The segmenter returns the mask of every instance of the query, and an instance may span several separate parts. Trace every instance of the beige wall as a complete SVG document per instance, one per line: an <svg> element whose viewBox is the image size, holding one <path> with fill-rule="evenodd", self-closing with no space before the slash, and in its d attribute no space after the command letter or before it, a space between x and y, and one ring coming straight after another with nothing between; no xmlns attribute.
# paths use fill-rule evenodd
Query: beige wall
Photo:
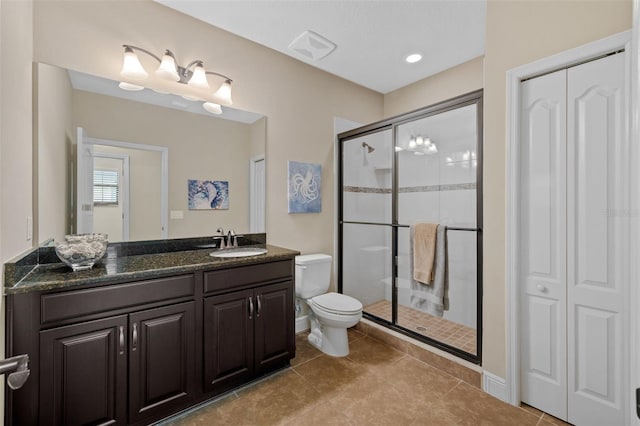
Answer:
<svg viewBox="0 0 640 426"><path fill-rule="evenodd" d="M32 17L33 5L29 2L0 1L0 85L1 89L0 106L0 184L0 256L3 261L12 258L31 247L31 241L26 240L26 218L32 216L32 96L32 62L33 48ZM0 300L0 356L4 357L4 300ZM0 381L0 396L4 401L4 377ZM4 404L0 404L0 419L4 418Z"/></svg>
<svg viewBox="0 0 640 426"><path fill-rule="evenodd" d="M506 184L505 179L506 161L505 157L506 105L506 72L510 69L631 28L632 1L501 1L489 0L487 5L486 44L484 64L484 232L483 368L503 378L506 374L505 277L505 234Z"/></svg>
<svg viewBox="0 0 640 426"><path fill-rule="evenodd" d="M470 92L483 88L484 80L483 57L479 57L462 64L384 95L384 117L390 117L411 111L449 99Z"/></svg>
<svg viewBox="0 0 640 426"><path fill-rule="evenodd" d="M60 242L68 230L68 217L66 213L70 204L69 199L71 195L70 190L69 160L74 139L72 121L72 89L68 74L65 70L44 64L38 64L36 72L41 83L34 98L35 130L34 138L37 148L34 153L34 178L38 184L34 188L34 211L41 211L42 214L34 215L34 242L41 243L50 237Z"/></svg>
<svg viewBox="0 0 640 426"><path fill-rule="evenodd" d="M0 200L2 208L2 222L0 226L0 245L3 259L11 258L30 248L33 242L26 240L27 218L32 216L32 62L33 49L32 18L33 5L27 1L21 2L2 0L1 50L2 60L2 68L0 73L2 81L1 117L0 128L2 144L0 173L4 184L0 189Z"/></svg>
<svg viewBox="0 0 640 426"><path fill-rule="evenodd" d="M333 253L333 116L339 116L366 123L382 118L382 95L313 68L300 62L149 1L123 2L51 2L36 3L34 19L35 30L34 37L35 60L110 78L117 78L121 66L123 42L134 44L159 53L166 48L172 49L180 60L202 59L209 64L216 64L216 70L234 78L234 106L264 114L268 117L266 156L268 160L267 175L267 230L270 243L308 252ZM320 214L287 215L287 160L320 163L323 167L323 210ZM168 21L173 31L166 31Z"/></svg>

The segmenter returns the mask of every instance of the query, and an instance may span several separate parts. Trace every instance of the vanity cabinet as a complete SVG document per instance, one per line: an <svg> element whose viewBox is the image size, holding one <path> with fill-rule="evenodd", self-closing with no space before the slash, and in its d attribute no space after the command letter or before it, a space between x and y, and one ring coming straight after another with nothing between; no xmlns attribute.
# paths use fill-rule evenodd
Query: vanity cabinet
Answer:
<svg viewBox="0 0 640 426"><path fill-rule="evenodd" d="M40 396L41 424L62 425L105 424L127 424L127 405L129 422L135 423L171 408L180 406L194 396L195 377L194 372L195 356L194 343L194 301L158 308L46 330L40 333L40 359L41 369Z"/></svg>
<svg viewBox="0 0 640 426"><path fill-rule="evenodd" d="M205 298L204 303L204 366L205 388L216 393L221 393L284 364L295 355L293 284L290 280L239 291L234 291Z"/></svg>
<svg viewBox="0 0 640 426"><path fill-rule="evenodd" d="M40 362L41 366L40 389L40 425L126 424L127 394L126 388L127 374L127 357L124 343L127 326L127 315L120 315L108 319L92 321L40 332Z"/></svg>
<svg viewBox="0 0 640 426"><path fill-rule="evenodd" d="M23 387L14 391L6 388L5 424L26 425L83 425L88 424L147 425L198 404L286 365L295 355L294 274L293 252L287 251L286 257L241 264L231 262L213 267L199 266L187 272L179 271L132 281L92 282L88 284L21 292L7 295L7 356L29 354L31 375Z"/></svg>

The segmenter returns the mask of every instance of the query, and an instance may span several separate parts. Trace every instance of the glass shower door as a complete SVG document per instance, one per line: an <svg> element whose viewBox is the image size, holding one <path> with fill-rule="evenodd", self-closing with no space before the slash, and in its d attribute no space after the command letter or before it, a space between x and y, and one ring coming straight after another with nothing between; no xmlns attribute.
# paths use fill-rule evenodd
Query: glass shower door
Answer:
<svg viewBox="0 0 640 426"><path fill-rule="evenodd" d="M392 130L388 128L345 141L342 145L342 168L342 223L341 248L342 292L356 298L363 304L365 312L387 321L392 322L392 288L393 284L392 241L393 236L392 221L393 147Z"/></svg>
<svg viewBox="0 0 640 426"><path fill-rule="evenodd" d="M397 325L476 356L477 328L477 213L478 149L477 106L472 104L398 125L396 131L398 192L397 201L398 235L398 308ZM442 240L444 258L442 263L446 269L443 280L434 279L427 284L414 279L410 257L413 253L410 238L410 226L420 222L437 224L443 227Z"/></svg>
<svg viewBox="0 0 640 426"><path fill-rule="evenodd" d="M481 363L482 320L482 91L476 91L441 103L340 134L339 223L338 290L362 301L364 318L473 362ZM423 253L415 254L410 230L418 223L437 225L438 235L434 247L439 254L435 259ZM438 279L421 275L416 263L434 270ZM426 243L426 239L416 238L417 242Z"/></svg>

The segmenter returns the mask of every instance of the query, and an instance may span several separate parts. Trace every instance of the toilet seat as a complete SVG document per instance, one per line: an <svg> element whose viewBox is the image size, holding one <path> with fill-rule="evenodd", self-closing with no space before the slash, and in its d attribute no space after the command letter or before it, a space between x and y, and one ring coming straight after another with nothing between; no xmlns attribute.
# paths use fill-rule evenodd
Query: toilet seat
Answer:
<svg viewBox="0 0 640 426"><path fill-rule="evenodd" d="M323 294L310 299L318 309L330 313L341 315L352 315L360 313L363 308L361 302L354 298L346 295L333 292Z"/></svg>

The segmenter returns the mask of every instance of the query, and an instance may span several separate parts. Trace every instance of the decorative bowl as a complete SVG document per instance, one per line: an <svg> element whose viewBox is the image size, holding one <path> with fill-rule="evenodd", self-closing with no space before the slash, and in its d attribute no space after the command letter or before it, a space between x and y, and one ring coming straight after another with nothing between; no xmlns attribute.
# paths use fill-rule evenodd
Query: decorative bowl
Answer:
<svg viewBox="0 0 640 426"><path fill-rule="evenodd" d="M107 234L93 233L87 234L73 234L65 236L65 241L56 244L55 249L57 255L63 263L69 266L75 271L87 270L92 268L94 264L102 258L106 252L108 242L108 238Z"/></svg>

